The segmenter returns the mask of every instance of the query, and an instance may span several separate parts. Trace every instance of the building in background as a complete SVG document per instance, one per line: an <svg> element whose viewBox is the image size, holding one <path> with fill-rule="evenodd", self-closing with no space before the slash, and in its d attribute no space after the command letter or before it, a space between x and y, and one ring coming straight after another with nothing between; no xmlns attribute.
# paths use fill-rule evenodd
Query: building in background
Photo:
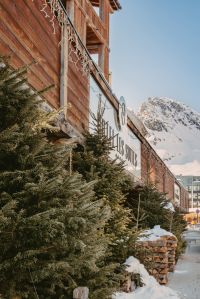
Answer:
<svg viewBox="0 0 200 299"><path fill-rule="evenodd" d="M105 133L112 139L115 150L112 154L113 158L117 158L125 161L126 169L131 173L133 180L143 183L153 183L160 192L166 193L167 198L182 208L187 209L185 190L162 160L153 149L146 139L146 130L136 117L133 112L127 111L123 97L117 98L110 85L109 57L110 53L109 41L110 23L110 15L121 9L119 0L15 0L0 0L0 13L1 17L0 36L0 56L10 56L10 68L17 68L35 62L30 68L28 75L28 83L34 90L40 90L53 84L54 88L45 93L44 97L49 106L54 109L62 107L64 112L60 120L60 128L65 138L74 138L74 142L81 140L83 132L89 128L90 111L96 113L99 100L103 101L106 107L104 118Z"/></svg>
<svg viewBox="0 0 200 299"><path fill-rule="evenodd" d="M174 189L174 203L179 206L181 203L181 188L180 184L176 181L175 180Z"/></svg>
<svg viewBox="0 0 200 299"><path fill-rule="evenodd" d="M200 211L200 176L185 176L179 175L178 177L177 175L177 180L185 187L189 194L189 210L190 212L194 212L196 213L199 209Z"/></svg>

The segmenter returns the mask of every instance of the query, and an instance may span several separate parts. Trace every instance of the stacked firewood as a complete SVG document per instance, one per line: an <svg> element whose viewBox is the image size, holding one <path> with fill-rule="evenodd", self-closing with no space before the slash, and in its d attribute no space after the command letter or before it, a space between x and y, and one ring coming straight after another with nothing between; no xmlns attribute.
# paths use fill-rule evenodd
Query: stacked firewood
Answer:
<svg viewBox="0 0 200 299"><path fill-rule="evenodd" d="M172 272L174 271L175 263L175 252L177 244L177 240L175 236L171 235L166 235L168 236L163 236L155 240L147 241L143 241L139 243L141 244L140 245L151 253L146 257L144 263L149 266L148 267L149 273L156 278L156 279L159 283L164 285L167 284L168 280L168 272Z"/></svg>
<svg viewBox="0 0 200 299"><path fill-rule="evenodd" d="M168 269L168 255L167 240L164 238L160 238L154 241L148 241L142 242L142 246L143 246L151 253L150 255L146 257L145 264L148 264L149 272L152 276L153 275L160 284L166 284L168 280L167 281Z"/></svg>
<svg viewBox="0 0 200 299"><path fill-rule="evenodd" d="M167 236L165 237L167 241L168 255L168 270L169 272L173 272L175 267L175 256L177 244L177 240L175 236Z"/></svg>

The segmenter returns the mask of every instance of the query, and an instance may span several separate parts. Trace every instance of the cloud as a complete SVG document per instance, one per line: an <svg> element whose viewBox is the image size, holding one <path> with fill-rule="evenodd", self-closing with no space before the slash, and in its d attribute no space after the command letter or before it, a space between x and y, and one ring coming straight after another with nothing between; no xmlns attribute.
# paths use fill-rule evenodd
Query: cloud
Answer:
<svg viewBox="0 0 200 299"><path fill-rule="evenodd" d="M195 160L193 161L188 163L182 164L178 164L168 165L171 171L176 175L181 175L179 174L186 175L200 176L200 161Z"/></svg>

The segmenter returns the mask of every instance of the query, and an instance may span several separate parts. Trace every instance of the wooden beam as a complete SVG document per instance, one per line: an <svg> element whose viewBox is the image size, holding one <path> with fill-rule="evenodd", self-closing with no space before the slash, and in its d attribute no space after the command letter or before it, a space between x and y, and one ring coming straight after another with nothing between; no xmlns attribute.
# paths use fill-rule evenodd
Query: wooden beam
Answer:
<svg viewBox="0 0 200 299"><path fill-rule="evenodd" d="M113 10L117 10L121 9L121 6L118 0L109 0L111 6ZM102 0L90 0L90 2L91 2L93 6L100 6L100 1Z"/></svg>
<svg viewBox="0 0 200 299"><path fill-rule="evenodd" d="M105 59L105 47L103 44L99 46L99 55L98 64L102 71L104 72L104 65L105 61L104 63Z"/></svg>
<svg viewBox="0 0 200 299"><path fill-rule="evenodd" d="M62 38L61 49L61 60L60 79L60 106L63 107L64 111L65 119L67 119L67 115L68 93L68 53L68 37L67 24L65 24L64 27L64 33Z"/></svg>
<svg viewBox="0 0 200 299"><path fill-rule="evenodd" d="M96 54L94 53L99 54L99 46L101 45L97 44L91 44L87 46L88 51L91 53Z"/></svg>
<svg viewBox="0 0 200 299"><path fill-rule="evenodd" d="M105 18L105 1L103 0L99 0L99 14L102 21L104 22Z"/></svg>
<svg viewBox="0 0 200 299"><path fill-rule="evenodd" d="M73 24L74 22L74 0L67 0L66 5L66 9L68 13L69 17Z"/></svg>

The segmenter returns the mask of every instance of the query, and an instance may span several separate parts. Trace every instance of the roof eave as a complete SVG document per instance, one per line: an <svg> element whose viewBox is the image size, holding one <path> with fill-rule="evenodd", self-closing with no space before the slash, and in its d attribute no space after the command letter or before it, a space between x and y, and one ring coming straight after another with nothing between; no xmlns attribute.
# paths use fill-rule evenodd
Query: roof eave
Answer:
<svg viewBox="0 0 200 299"><path fill-rule="evenodd" d="M122 9L121 4L120 6L119 0L110 0L111 5L113 9L114 10L118 10Z"/></svg>

